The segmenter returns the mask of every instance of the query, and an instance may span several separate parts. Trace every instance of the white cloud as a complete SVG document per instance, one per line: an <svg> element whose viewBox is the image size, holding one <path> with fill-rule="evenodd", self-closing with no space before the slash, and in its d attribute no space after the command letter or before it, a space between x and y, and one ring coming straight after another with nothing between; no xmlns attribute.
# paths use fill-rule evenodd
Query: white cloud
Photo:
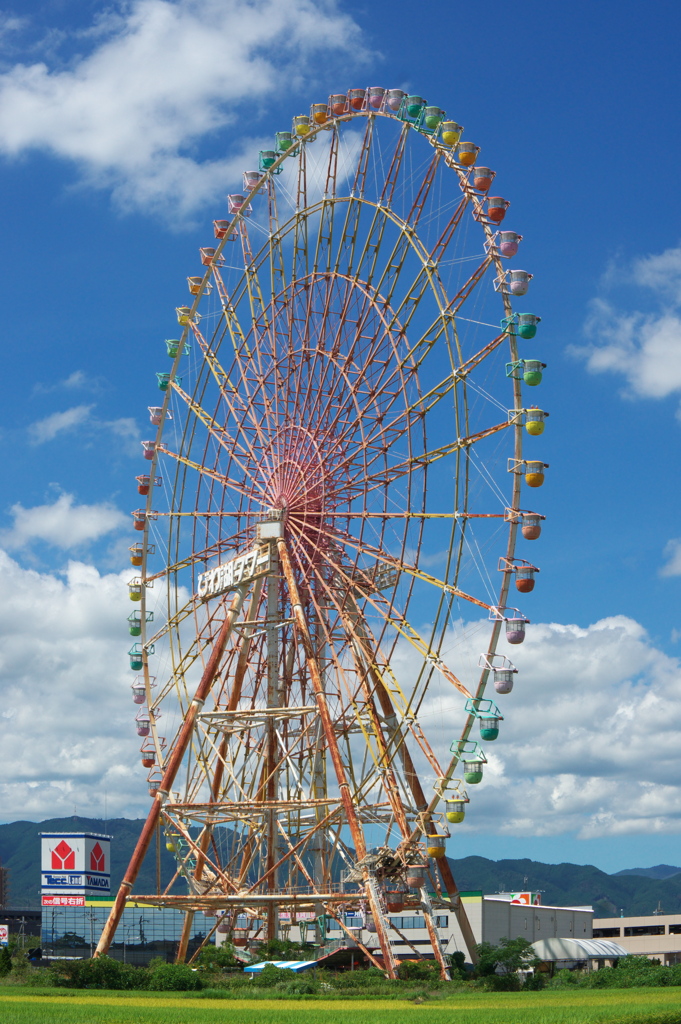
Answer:
<svg viewBox="0 0 681 1024"><path fill-rule="evenodd" d="M238 153L217 161L199 158L195 146L237 120L253 123L266 97L302 87L311 55L361 55L357 25L330 0L137 0L119 14L100 20L93 34L94 49L59 70L44 63L18 64L0 76L0 152L12 157L38 148L77 163L88 183L112 188L120 204L148 208L174 198L179 215L197 208L244 168L244 157ZM259 146L255 140L248 147L251 164Z"/></svg>
<svg viewBox="0 0 681 1024"><path fill-rule="evenodd" d="M0 718L0 745L3 751L3 775L0 787L3 820L37 818L72 813L75 804L79 814L101 816L105 789L111 812L134 816L144 811L146 790L137 752L139 741L134 732L134 706L129 696L130 673L125 652L125 618L129 612L124 580L129 574L100 576L93 567L73 561L64 577L26 570L0 551L0 691L5 714Z"/></svg>
<svg viewBox="0 0 681 1024"><path fill-rule="evenodd" d="M90 391L99 390L100 386L100 380L91 377L82 370L76 370L67 377L61 380L47 384L39 382L34 385L33 394L47 394L62 390L88 390Z"/></svg>
<svg viewBox="0 0 681 1024"><path fill-rule="evenodd" d="M108 431L123 442L119 449L131 456L139 456L139 432L135 419L128 417L123 417L113 420L101 420L91 414L95 406L91 404L73 407L64 411L54 413L29 425L28 430L29 442L34 445L40 445L53 440L60 435L77 431L81 440L89 443L96 431Z"/></svg>
<svg viewBox="0 0 681 1024"><path fill-rule="evenodd" d="M584 333L592 341L586 346L571 346L572 354L585 360L590 373L617 373L626 380L625 396L629 398L662 399L681 394L681 246L659 253L637 258L626 268L610 265L604 279L604 287L612 288L622 285L638 288L642 300L652 301L655 310L645 312L638 309L620 309L602 296L592 299ZM672 539L664 551L669 560L661 570L661 576L681 575L681 542ZM681 422L681 404L675 415Z"/></svg>
<svg viewBox="0 0 681 1024"><path fill-rule="evenodd" d="M627 382L627 392L630 397L661 399L681 392L681 247L635 259L628 268L610 267L606 276L607 286L627 285L630 290L633 285L640 290L642 300L653 300L654 310L645 312L637 309L619 309L601 296L592 300L584 331L591 342L588 346L573 346L572 353L585 359L588 368L592 373L610 372L622 375Z"/></svg>
<svg viewBox="0 0 681 1024"><path fill-rule="evenodd" d="M664 577L675 576L681 575L681 539L672 539L667 543L664 553L668 561L660 570L660 575Z"/></svg>
<svg viewBox="0 0 681 1024"><path fill-rule="evenodd" d="M635 260L632 269L632 277L637 284L651 289L671 301L677 306L681 306L681 247L666 250L659 254L652 254Z"/></svg>
<svg viewBox="0 0 681 1024"><path fill-rule="evenodd" d="M511 695L496 695L491 685L486 695L496 702L505 718L497 742L481 742L489 761L483 784L468 787L471 804L464 825L456 827L456 836L470 830L520 836L549 835L576 832L581 838L652 832L681 833L681 795L678 735L681 725L681 673L678 660L670 658L654 646L642 626L627 617L619 616L599 621L587 628L556 624L531 624L524 647L501 646L519 670ZM425 732L438 738L438 755L447 762L447 749L461 732L462 703L436 688L420 716ZM476 646L468 641L453 648L458 664L476 664ZM403 671L408 669L411 655L400 652ZM476 676L463 677L470 688ZM479 739L477 727L470 736Z"/></svg>
<svg viewBox="0 0 681 1024"><path fill-rule="evenodd" d="M20 504L15 504L10 510L14 520L13 526L0 534L0 541L11 550L25 547L36 540L43 541L62 549L69 550L97 539L129 523L127 517L113 506L107 503L91 505L75 505L73 495L63 494L52 504L25 508Z"/></svg>
<svg viewBox="0 0 681 1024"><path fill-rule="evenodd" d="M28 429L29 438L32 444L39 445L55 439L58 435L72 431L86 422L89 418L93 405L80 405L61 412L54 413L30 425Z"/></svg>
<svg viewBox="0 0 681 1024"><path fill-rule="evenodd" d="M519 669L512 695L495 697L505 718L498 741L484 744L489 761L482 784L468 787L471 801L464 825L456 826L450 852L456 856L455 841L474 831L531 837L576 832L584 838L608 835L675 833L681 831L681 791L678 736L681 729L681 675L678 662L656 648L640 624L620 615L583 628L572 625L532 624L523 648L505 648ZM6 820L74 813L101 815L105 788L111 814L143 814L149 802L133 724L135 708L130 698L125 620L131 608L124 585L131 573L101 575L91 566L72 561L65 576L26 570L0 551L0 747L3 751L2 816ZM463 703L450 687L434 684L420 720L442 760L462 727ZM454 669L469 663L471 685L481 636L453 647ZM410 651L399 650L393 667L406 678L413 664ZM166 729L177 723L169 708L164 708ZM424 783L430 789L433 769L424 770ZM461 641L458 629L450 641Z"/></svg>

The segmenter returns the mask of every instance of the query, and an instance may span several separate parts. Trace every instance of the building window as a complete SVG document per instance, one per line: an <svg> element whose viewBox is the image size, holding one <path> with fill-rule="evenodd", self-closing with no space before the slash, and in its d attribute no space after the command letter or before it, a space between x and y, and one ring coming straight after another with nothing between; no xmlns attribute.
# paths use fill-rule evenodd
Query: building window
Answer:
<svg viewBox="0 0 681 1024"><path fill-rule="evenodd" d="M391 916L390 920L398 930L425 929L426 925L424 919L420 917L399 917ZM438 916L434 918L435 927L439 928L448 928L448 916Z"/></svg>
<svg viewBox="0 0 681 1024"><path fill-rule="evenodd" d="M604 938L621 937L621 930L618 926L617 928L593 928L593 938Z"/></svg>
<svg viewBox="0 0 681 1024"><path fill-rule="evenodd" d="M681 934L681 924L670 924L668 928L669 934Z"/></svg>
<svg viewBox="0 0 681 1024"><path fill-rule="evenodd" d="M665 933L665 929L664 925L651 925L647 926L625 927L624 934L626 937L630 937L654 935L662 935Z"/></svg>

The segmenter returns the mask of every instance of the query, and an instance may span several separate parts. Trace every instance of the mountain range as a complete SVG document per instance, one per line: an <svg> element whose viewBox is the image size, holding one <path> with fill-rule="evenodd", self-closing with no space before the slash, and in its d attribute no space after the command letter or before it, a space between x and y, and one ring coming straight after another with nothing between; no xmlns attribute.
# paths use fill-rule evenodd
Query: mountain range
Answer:
<svg viewBox="0 0 681 1024"><path fill-rule="evenodd" d="M669 865L628 869L608 874L591 865L546 864L528 859L506 859L495 861L479 856L449 860L460 890L481 890L486 894L529 890L541 892L543 903L553 905L592 905L597 916L608 917L651 914L660 906L666 914L681 913L681 868ZM9 907L36 908L40 902L40 832L73 832L86 831L112 835L111 854L112 888L115 892L123 876L143 824L143 819L89 819L75 816L38 822L21 821L0 825L0 863L9 870ZM153 844L132 891L141 894L156 892L156 852ZM161 884L166 886L174 875L175 863L163 840L160 844Z"/></svg>

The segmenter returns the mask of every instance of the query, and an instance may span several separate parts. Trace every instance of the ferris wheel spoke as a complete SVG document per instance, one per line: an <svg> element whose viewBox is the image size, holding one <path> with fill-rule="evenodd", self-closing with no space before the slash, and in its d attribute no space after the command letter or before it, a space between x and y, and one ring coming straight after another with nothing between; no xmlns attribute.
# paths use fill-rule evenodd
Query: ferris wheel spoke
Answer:
<svg viewBox="0 0 681 1024"><path fill-rule="evenodd" d="M350 623L347 633L354 641L353 653L355 657L361 651L358 663L360 670L360 678L365 678L368 671L373 681L372 692L378 696L390 735L389 741L385 749L387 753L398 754L404 769L407 785L418 806L425 807L426 803L406 743L406 735L399 726L395 716L396 706L400 711L400 717L438 775L442 776L442 770L414 717L419 707L414 708L413 699L405 696L387 660L381 656L380 642L371 636L368 625L361 617L352 591L348 591L342 606L329 589L329 594L336 605L341 618ZM362 785L356 780L355 798L361 797L361 790L372 784L370 778Z"/></svg>
<svg viewBox="0 0 681 1024"><path fill-rule="evenodd" d="M278 211L278 205L274 178L270 175L267 179L267 192L269 235L267 250L269 258L271 295L273 348L275 351L276 321L282 314L286 303L279 298L287 293L286 273Z"/></svg>
<svg viewBox="0 0 681 1024"><path fill-rule="evenodd" d="M164 454L184 465L195 470L204 477L207 477L227 486L241 495L245 497L251 497L251 493L246 484L246 480L241 483L221 473L171 450L164 448L163 450ZM264 503L266 497L263 489L258 487L257 482L253 479L252 484L259 492ZM201 517L206 513L200 512L189 513ZM221 513L214 513L218 515Z"/></svg>
<svg viewBox="0 0 681 1024"><path fill-rule="evenodd" d="M244 264L245 280L250 309L251 329L256 337L266 335L270 328L270 323L267 317L265 304L256 267L254 263L246 221L242 220L240 226L240 234ZM260 349L254 345L256 358L260 356ZM248 357L252 359L252 355L246 346L245 349ZM262 365L259 370L262 374Z"/></svg>
<svg viewBox="0 0 681 1024"><path fill-rule="evenodd" d="M443 458L460 450L466 450L480 441L507 428L511 425L507 419L503 422L435 449L423 453L393 465L385 466L380 470L368 474L360 478L366 483L368 491L379 487L386 488L394 482L417 468L423 468ZM367 460L367 469L378 459L383 455L380 448L373 457ZM349 486L359 485L360 477L356 475L349 480Z"/></svg>
<svg viewBox="0 0 681 1024"><path fill-rule="evenodd" d="M410 624L403 615L396 615L392 603L380 598L378 591L375 598L369 593L364 592L364 600L398 633L414 647L425 660L433 664L447 681L451 683L465 696L470 698L471 694L463 684L445 664L439 656L433 652L430 646ZM348 586L353 587L353 580L342 566L327 555L328 560L341 580Z"/></svg>
<svg viewBox="0 0 681 1024"><path fill-rule="evenodd" d="M226 429L222 426L185 392L181 388L176 381L172 381L172 389L185 403L190 411L206 428L210 434L218 443L223 448L230 453L230 461L235 463L239 470L246 472L246 468L234 454L235 449L240 456L249 459L255 459L255 454L253 446L248 440L247 435L243 432L239 435L239 439L230 435Z"/></svg>
<svg viewBox="0 0 681 1024"><path fill-rule="evenodd" d="M403 419L407 421L415 415L424 416L449 394L455 389L458 384L465 380L474 369L502 343L507 335L501 334L481 350L427 392L419 396L417 400L399 411L393 420L385 425L386 430L393 428ZM430 344L434 344L437 339L430 339Z"/></svg>
<svg viewBox="0 0 681 1024"><path fill-rule="evenodd" d="M307 183L307 147L302 141L298 148L297 183L296 189L295 222L293 237L292 269L293 279L303 279L307 277L309 269L308 260Z"/></svg>
<svg viewBox="0 0 681 1024"><path fill-rule="evenodd" d="M375 117L371 116L366 121L362 143L360 148L352 186L349 198L333 271L338 275L342 266L348 275L352 273L355 248L359 226L362 207L362 200L366 186L369 162L374 134Z"/></svg>
<svg viewBox="0 0 681 1024"><path fill-rule="evenodd" d="M326 560L347 594L352 595L354 589L360 588L364 600L371 605L388 626L407 641L451 683L467 697L471 696L469 692L420 635L407 621L403 615L395 615L391 603L380 599L378 592L375 600L368 591L361 578L365 574L349 575L347 570L326 551ZM393 676L393 688L390 694L396 702L401 714L408 715L413 711L414 695L408 699ZM332 603L337 604L337 599L330 584L317 574L317 579L327 594ZM304 547L299 544L298 550L303 552L302 558L309 557L304 555ZM338 604L338 611L342 615L342 606ZM307 570L300 568L304 578Z"/></svg>
<svg viewBox="0 0 681 1024"><path fill-rule="evenodd" d="M248 400L243 398L239 389L222 367L215 353L196 325L192 324L192 330L202 352L205 362L222 394L238 404L243 410L248 408Z"/></svg>
<svg viewBox="0 0 681 1024"><path fill-rule="evenodd" d="M385 792L401 831L405 837L409 833L397 779L391 767L390 745L384 736L371 689L367 687L367 665L361 656L358 645L358 635L353 628L349 633L349 647L354 659L358 680L357 686L348 688L348 696L353 715L364 737L373 765L373 771L365 775L364 788L373 786L379 781ZM346 674L334 642L333 633L328 624L324 607L312 597L319 621L326 635L331 657L339 674L345 679ZM358 782L354 779L356 796Z"/></svg>
<svg viewBox="0 0 681 1024"><path fill-rule="evenodd" d="M378 264L380 248L388 219L386 211L391 208L398 179L404 156L409 130L409 124L403 123L394 152L378 200L372 221L368 231L366 242L361 252L354 276L358 279L361 272L367 283L371 283ZM367 265L365 270L363 269L365 261Z"/></svg>
<svg viewBox="0 0 681 1024"><path fill-rule="evenodd" d="M402 558L395 558L375 547L367 542L344 533L342 537L343 544L351 547L360 554L366 554L373 557L387 568L394 570L398 573L404 572L433 586L446 593L490 611L492 606L465 592L459 588L426 572L416 565L411 565ZM367 575L365 584L369 585L374 581Z"/></svg>
<svg viewBox="0 0 681 1024"><path fill-rule="evenodd" d="M406 259L410 252L415 252L422 262L425 256L414 243L414 235L434 181L441 154L437 149L429 164L423 180L414 199L410 210L402 224L399 236L388 258L384 269L376 284L376 290L383 294L387 303L392 303L392 298L399 282ZM408 300L406 296L401 305L396 311L397 317ZM419 271L419 278L423 272L423 266Z"/></svg>
<svg viewBox="0 0 681 1024"><path fill-rule="evenodd" d="M320 272L328 274L330 270L333 239L334 212L338 163L339 137L338 126L334 125L331 131L325 183L318 230L313 262L313 274Z"/></svg>

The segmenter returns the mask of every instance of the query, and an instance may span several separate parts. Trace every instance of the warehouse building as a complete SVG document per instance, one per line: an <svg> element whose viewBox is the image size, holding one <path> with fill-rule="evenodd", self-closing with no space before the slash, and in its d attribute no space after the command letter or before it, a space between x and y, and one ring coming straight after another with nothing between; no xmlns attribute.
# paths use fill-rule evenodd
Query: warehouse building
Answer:
<svg viewBox="0 0 681 1024"><path fill-rule="evenodd" d="M645 916L593 919L593 938L611 939L622 946L629 954L642 955L655 959L666 965L681 963L681 914L672 915L659 913Z"/></svg>

